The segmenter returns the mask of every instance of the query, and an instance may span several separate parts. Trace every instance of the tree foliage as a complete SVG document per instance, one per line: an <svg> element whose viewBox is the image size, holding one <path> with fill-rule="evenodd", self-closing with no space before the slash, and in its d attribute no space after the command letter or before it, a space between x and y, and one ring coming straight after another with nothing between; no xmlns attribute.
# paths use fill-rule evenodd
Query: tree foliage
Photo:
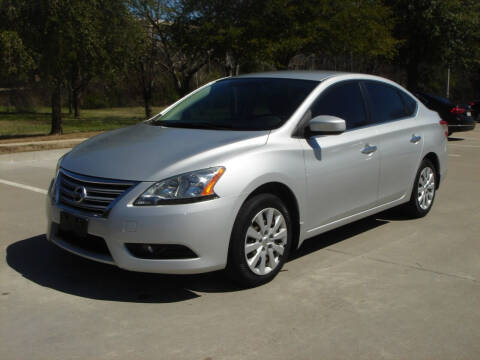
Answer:
<svg viewBox="0 0 480 360"><path fill-rule="evenodd" d="M164 72L170 76L176 88L179 95L184 95L188 92L191 79L200 68L206 64L208 54L207 49L202 41L198 36L197 30L192 21L192 14L187 13L183 2L172 0L130 0L129 5L132 12L138 21L146 23L149 27L155 39L158 43L158 62Z"/></svg>
<svg viewBox="0 0 480 360"><path fill-rule="evenodd" d="M201 81L223 75L229 76L250 71L298 68L303 69L325 68L339 70L377 72L380 65L392 73L406 74L408 88L414 89L423 84L439 84L442 80L441 69L449 67L477 73L476 80L480 75L480 1L471 0L228 0L0 0L0 84L10 87L39 81L50 92L52 108L52 133L61 132L61 115L62 95L69 94L78 117L82 95L92 83L112 84L124 81L124 87L136 89L143 101L147 118L151 113L151 105L156 94L166 87L174 89L177 97L188 93L193 85L198 86L198 74L205 74Z"/></svg>
<svg viewBox="0 0 480 360"><path fill-rule="evenodd" d="M471 66L473 62L479 61L480 39L480 3L476 0L389 0L385 3L391 6L397 17L394 34L401 42L398 63L407 69L408 86L413 89L417 88L421 79L420 68L427 63L436 64L441 63L447 66Z"/></svg>

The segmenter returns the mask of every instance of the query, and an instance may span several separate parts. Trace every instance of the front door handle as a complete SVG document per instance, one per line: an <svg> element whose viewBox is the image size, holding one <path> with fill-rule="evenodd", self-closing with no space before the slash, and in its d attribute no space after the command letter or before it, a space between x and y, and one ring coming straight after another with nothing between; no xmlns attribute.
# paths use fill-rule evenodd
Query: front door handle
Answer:
<svg viewBox="0 0 480 360"><path fill-rule="evenodd" d="M410 140L411 143L416 144L420 142L421 138L421 136L413 135L412 134L412 138Z"/></svg>
<svg viewBox="0 0 480 360"><path fill-rule="evenodd" d="M370 154L374 153L377 149L377 146L368 144L360 151L364 154Z"/></svg>

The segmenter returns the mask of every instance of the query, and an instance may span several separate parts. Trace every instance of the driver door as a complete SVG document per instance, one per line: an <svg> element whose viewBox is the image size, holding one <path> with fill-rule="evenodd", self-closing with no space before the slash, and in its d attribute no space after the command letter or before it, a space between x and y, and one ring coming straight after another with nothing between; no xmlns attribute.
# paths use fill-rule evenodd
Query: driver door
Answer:
<svg viewBox="0 0 480 360"><path fill-rule="evenodd" d="M345 81L331 86L324 91L314 103L311 108L312 118L319 115L333 115L345 120L347 129L344 133L336 135L315 135L307 139L301 139L304 151L307 185L307 202L308 206L306 219L308 231L315 231L328 224L363 211L375 206L378 200L379 170L380 172L379 140L374 126L370 126L366 110L364 98L358 81Z"/></svg>

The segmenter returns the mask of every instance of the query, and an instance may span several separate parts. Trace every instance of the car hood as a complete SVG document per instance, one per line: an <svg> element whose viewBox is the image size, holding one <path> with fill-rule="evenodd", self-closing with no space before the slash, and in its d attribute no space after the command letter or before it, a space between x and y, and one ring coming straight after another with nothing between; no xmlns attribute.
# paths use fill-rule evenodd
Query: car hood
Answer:
<svg viewBox="0 0 480 360"><path fill-rule="evenodd" d="M61 168L80 174L104 178L143 181L156 181L185 172L196 170L213 166L222 166L222 160L246 150L264 145L268 138L269 131L235 131L171 128L142 124L137 125L104 133L91 138L77 146L62 159Z"/></svg>

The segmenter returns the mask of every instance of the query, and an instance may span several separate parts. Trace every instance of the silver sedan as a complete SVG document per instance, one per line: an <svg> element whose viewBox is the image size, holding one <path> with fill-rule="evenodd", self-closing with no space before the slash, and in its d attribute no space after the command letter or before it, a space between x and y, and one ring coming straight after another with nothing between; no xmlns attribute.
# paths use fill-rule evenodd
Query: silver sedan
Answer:
<svg viewBox="0 0 480 360"><path fill-rule="evenodd" d="M275 277L290 254L306 239L389 208L400 206L413 217L425 216L432 207L437 189L447 170L447 151L446 124L405 89L391 81L370 75L324 72L272 72L247 75L217 80L202 87L178 101L153 118L138 125L101 134L84 142L60 159L47 199L48 239L66 250L87 258L135 271L182 274L206 272L223 269L236 281L246 286L260 285Z"/></svg>

